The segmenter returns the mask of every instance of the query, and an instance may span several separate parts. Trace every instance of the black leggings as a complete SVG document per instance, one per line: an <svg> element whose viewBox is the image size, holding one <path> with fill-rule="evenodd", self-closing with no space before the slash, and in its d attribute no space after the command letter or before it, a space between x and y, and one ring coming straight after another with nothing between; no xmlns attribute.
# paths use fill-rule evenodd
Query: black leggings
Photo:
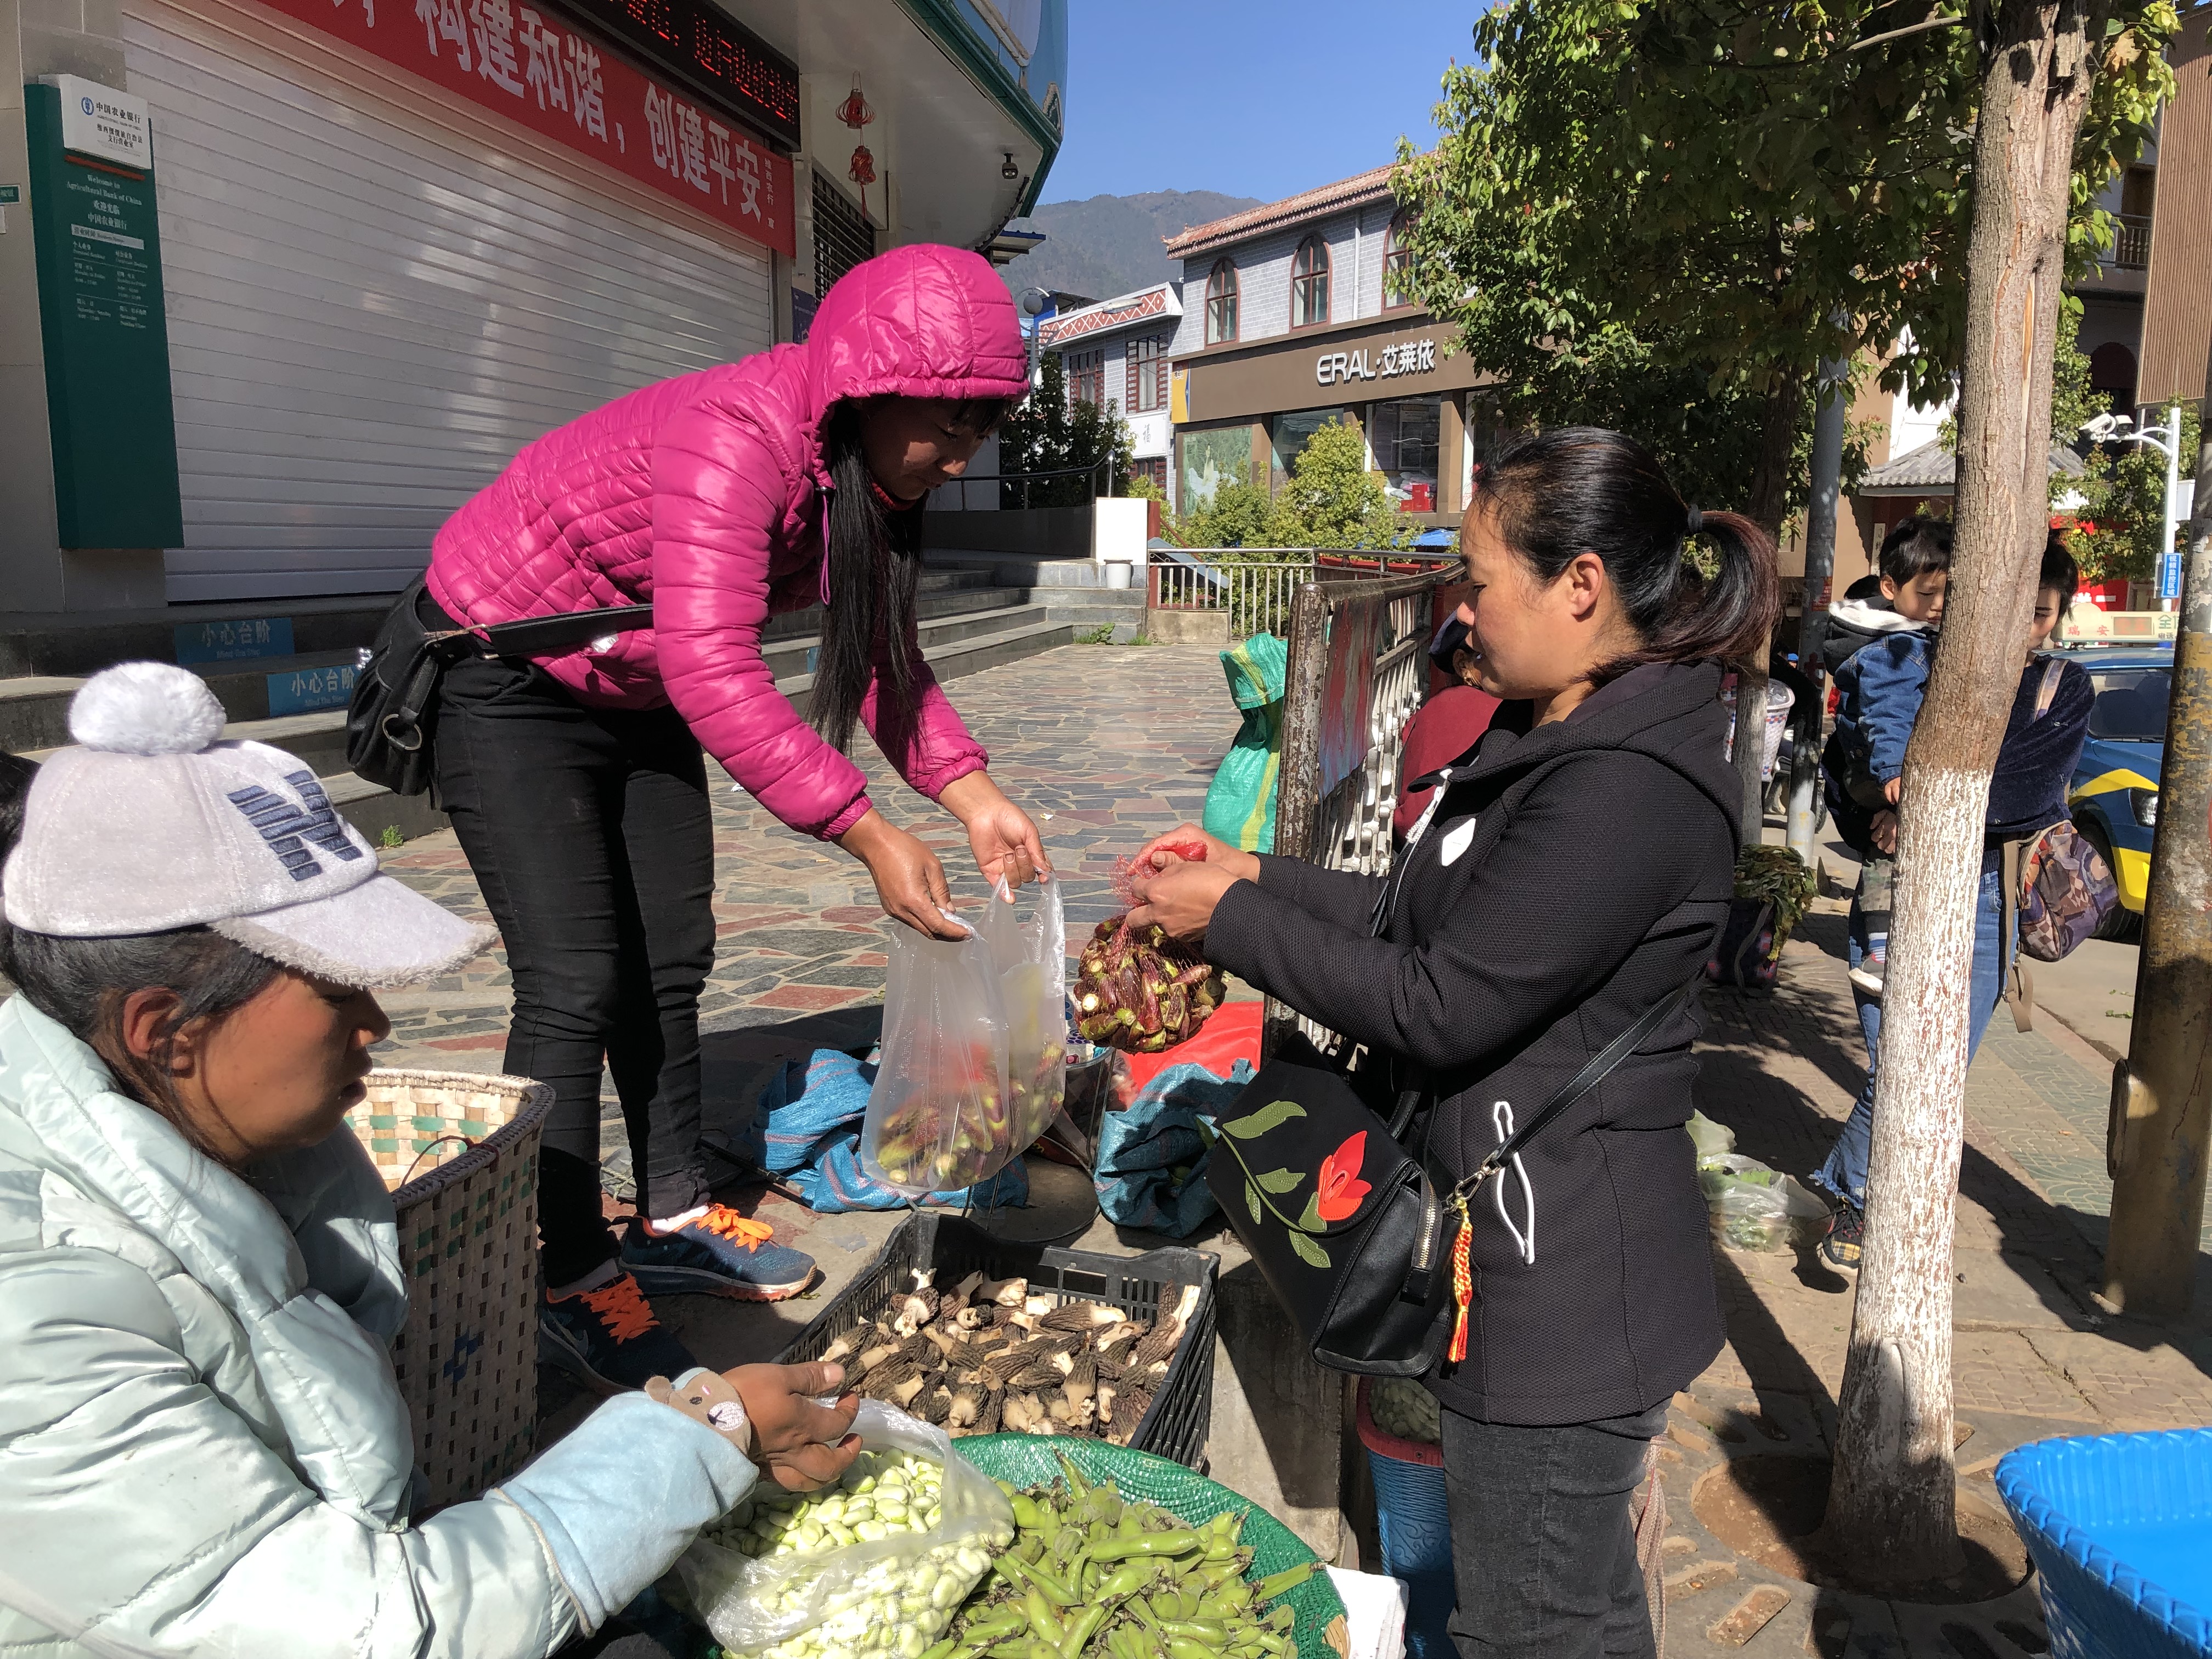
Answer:
<svg viewBox="0 0 2212 1659"><path fill-rule="evenodd" d="M435 734L438 791L503 939L513 978L513 1012L504 1069L550 1085L556 1097L542 1140L539 1220L545 1283L556 1286L585 1276L617 1254L602 1212L599 1168L601 1061L611 1074L627 1123L643 1214L668 1217L708 1201L700 1138L701 1084L698 1002L714 958L713 846L705 767L700 745L673 708L635 712L586 708L545 672L524 660L470 656L450 669L441 687Z"/></svg>

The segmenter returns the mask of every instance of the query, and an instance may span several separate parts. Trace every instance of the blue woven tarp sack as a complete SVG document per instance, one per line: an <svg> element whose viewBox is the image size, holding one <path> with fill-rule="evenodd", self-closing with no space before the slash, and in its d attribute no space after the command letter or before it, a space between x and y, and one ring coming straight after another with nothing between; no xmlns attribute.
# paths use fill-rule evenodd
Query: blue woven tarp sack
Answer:
<svg viewBox="0 0 2212 1659"><path fill-rule="evenodd" d="M1228 1107L1255 1073L1249 1061L1238 1059L1226 1079L1195 1063L1166 1066L1148 1082L1126 1109L1102 1113L1094 1164L1094 1182L1102 1216L1116 1224L1146 1229L1175 1237L1188 1237L1218 1208L1206 1182L1206 1149L1196 1129L1198 1117L1213 1118Z"/></svg>
<svg viewBox="0 0 2212 1659"><path fill-rule="evenodd" d="M787 1060L763 1089L757 1106L749 1139L753 1159L800 1194L811 1209L824 1213L906 1207L908 1197L863 1173L858 1152L860 1130L878 1067L837 1049L817 1049L805 1060ZM1029 1191L1023 1160L1017 1157L991 1179L973 1188L930 1194L926 1201L952 1206L996 1208L1025 1206Z"/></svg>
<svg viewBox="0 0 2212 1659"><path fill-rule="evenodd" d="M2212 1428L2047 1440L2017 1448L1999 1462L1994 1479L2035 1567L2054 1659L2204 1659L2212 1654Z"/></svg>

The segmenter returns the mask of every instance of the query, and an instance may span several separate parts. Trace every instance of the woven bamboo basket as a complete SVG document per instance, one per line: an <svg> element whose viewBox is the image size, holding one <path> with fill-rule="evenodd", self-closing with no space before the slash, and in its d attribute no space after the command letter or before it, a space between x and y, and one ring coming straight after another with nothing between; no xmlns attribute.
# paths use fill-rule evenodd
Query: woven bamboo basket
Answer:
<svg viewBox="0 0 2212 1659"><path fill-rule="evenodd" d="M537 1415L536 1194L539 1136L552 1097L546 1085L520 1078L460 1073L377 1070L366 1079L367 1097L348 1116L392 1194L397 1212L399 1258L410 1293L407 1318L392 1351L396 1374L411 1416L433 1507L473 1498L521 1466L534 1448Z"/></svg>

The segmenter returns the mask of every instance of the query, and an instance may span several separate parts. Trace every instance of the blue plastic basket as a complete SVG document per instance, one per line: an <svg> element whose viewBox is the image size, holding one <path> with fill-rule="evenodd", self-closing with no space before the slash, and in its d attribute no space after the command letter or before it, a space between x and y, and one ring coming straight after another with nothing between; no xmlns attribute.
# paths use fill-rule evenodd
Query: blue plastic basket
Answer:
<svg viewBox="0 0 2212 1659"><path fill-rule="evenodd" d="M1440 1448L1399 1439L1376 1425L1370 1412L1369 1382L1363 1379L1358 1389L1356 1419L1359 1436L1367 1452L1375 1495L1383 1571L1408 1585L1408 1605L1405 1632L1408 1659L1454 1659L1456 1652L1446 1625L1455 1603L1450 1528Z"/></svg>
<svg viewBox="0 0 2212 1659"><path fill-rule="evenodd" d="M2055 1659L2212 1659L2212 1428L2042 1441L2017 1449L1999 1462L1995 1480L2034 1565Z"/></svg>

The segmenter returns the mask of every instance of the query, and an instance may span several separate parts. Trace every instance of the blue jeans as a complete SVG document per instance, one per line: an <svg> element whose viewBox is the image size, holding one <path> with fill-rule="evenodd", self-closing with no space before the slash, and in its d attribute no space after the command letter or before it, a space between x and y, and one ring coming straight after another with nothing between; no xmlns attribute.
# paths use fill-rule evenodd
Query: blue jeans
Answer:
<svg viewBox="0 0 2212 1659"><path fill-rule="evenodd" d="M1861 995L1856 1008L1867 1048L1867 1077L1863 1089L1825 1163L1813 1176L1814 1182L1858 1209L1864 1208L1882 1006ZM2004 911L2001 854L1993 848L1984 854L1976 909L1974 944L1970 994L1969 1059L1971 1062L2002 993L2005 966L2002 934ZM1850 963L1856 967L1866 948L1866 927L1855 896L1850 919Z"/></svg>

